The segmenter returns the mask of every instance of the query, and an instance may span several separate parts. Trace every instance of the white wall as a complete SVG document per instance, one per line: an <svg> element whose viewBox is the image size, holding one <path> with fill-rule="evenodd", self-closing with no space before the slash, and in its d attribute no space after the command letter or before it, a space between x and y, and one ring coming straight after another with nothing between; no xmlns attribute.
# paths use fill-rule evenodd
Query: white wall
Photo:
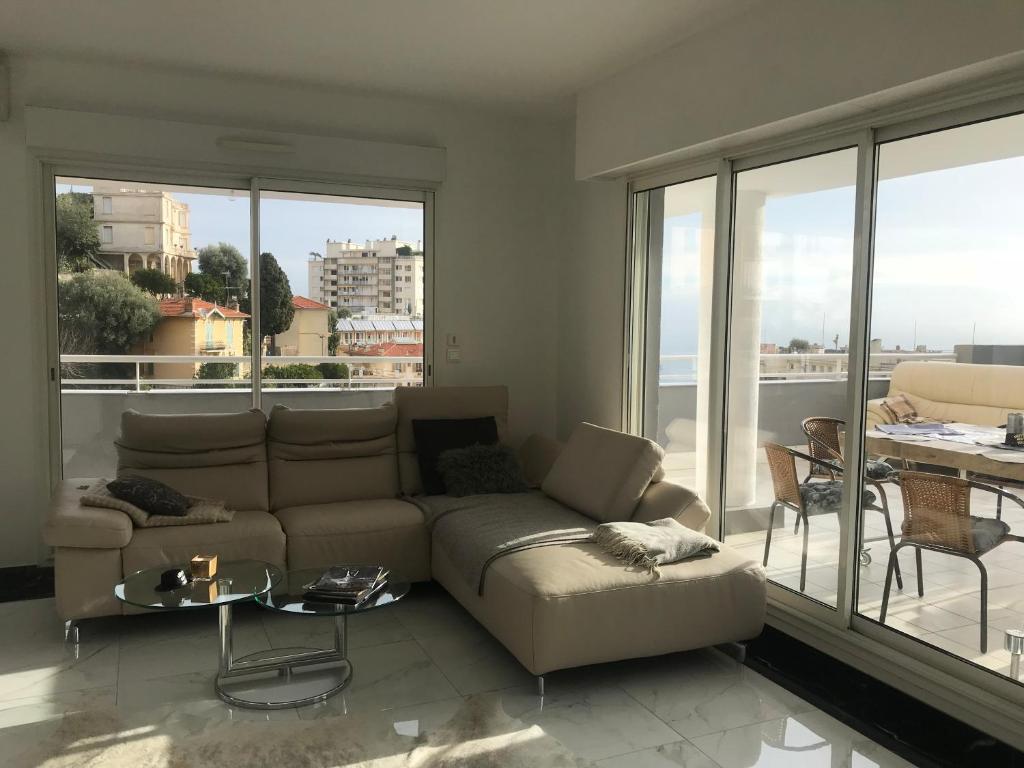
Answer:
<svg viewBox="0 0 1024 768"><path fill-rule="evenodd" d="M506 383L511 387L513 438L555 430L557 336L551 331L558 315L555 281L540 278L552 274L565 237L560 171L567 168L564 124L411 99L388 98L293 85L40 58L12 60L12 119L0 125L0 220L3 293L0 314L7 363L0 387L5 413L0 449L0 567L35 562L39 553L39 530L48 498L44 275L38 232L31 232L37 208L36 168L25 146L23 106L33 105L433 146L447 147L447 177L436 197L436 334L457 333L462 341L462 363L445 364L442 344L434 361L437 384Z"/></svg>
<svg viewBox="0 0 1024 768"><path fill-rule="evenodd" d="M822 109L841 110L841 105L862 99L875 104L913 90L908 85L949 71L1024 51L1024 3L1016 0L856 0L767 0L728 22L689 39L583 91L577 101L576 176L581 179L617 173L637 163L664 162L686 155L688 149L768 126L788 131L786 122Z"/></svg>

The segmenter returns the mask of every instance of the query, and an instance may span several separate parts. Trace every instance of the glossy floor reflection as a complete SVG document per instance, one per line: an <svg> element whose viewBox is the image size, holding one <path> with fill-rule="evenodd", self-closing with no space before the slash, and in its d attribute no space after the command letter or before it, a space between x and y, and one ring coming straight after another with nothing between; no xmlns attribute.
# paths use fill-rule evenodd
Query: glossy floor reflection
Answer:
<svg viewBox="0 0 1024 768"><path fill-rule="evenodd" d="M908 766L904 761L760 675L713 650L564 671L549 675L545 699L537 697L533 678L439 588L424 584L395 608L354 618L351 628L354 679L350 688L321 706L267 713L229 708L214 697L212 679L217 662L216 613L153 614L85 622L78 658L61 642L62 632L50 599L0 605L0 618L6 630L0 638L0 751L7 766L58 731L69 713L113 710L122 727L171 739L210 738L221 725L235 721L271 721L279 735L307 720L330 717L366 732L366 717L384 725L389 744L415 744L425 735L448 728L467 705L494 707L518 729L538 729L565 747L577 766L727 768L734 766ZM254 607L237 611L238 644L247 652L275 646L330 644L330 621L268 613Z"/></svg>

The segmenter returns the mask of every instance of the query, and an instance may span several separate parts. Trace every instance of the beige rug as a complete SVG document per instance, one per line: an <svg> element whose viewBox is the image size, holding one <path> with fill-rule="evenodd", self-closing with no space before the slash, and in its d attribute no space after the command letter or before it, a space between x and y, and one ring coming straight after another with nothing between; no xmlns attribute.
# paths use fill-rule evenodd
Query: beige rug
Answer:
<svg viewBox="0 0 1024 768"><path fill-rule="evenodd" d="M14 765L2 761L4 765L20 768L458 768L588 768L592 764L575 756L538 726L530 726L505 714L496 695L482 695L468 698L451 719L436 729L416 735L399 734L386 712L364 715L337 716L305 721L225 721L192 736L172 735L160 724L127 728L113 709L66 714L55 729L19 757Z"/></svg>

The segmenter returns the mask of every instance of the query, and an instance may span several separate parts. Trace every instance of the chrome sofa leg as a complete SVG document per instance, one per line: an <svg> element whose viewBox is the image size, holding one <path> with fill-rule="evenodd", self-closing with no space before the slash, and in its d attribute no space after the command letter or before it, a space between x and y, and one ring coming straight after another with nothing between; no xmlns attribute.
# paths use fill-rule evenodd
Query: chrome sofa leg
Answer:
<svg viewBox="0 0 1024 768"><path fill-rule="evenodd" d="M75 645L79 645L79 623L75 620L67 620L64 625L65 631L65 642L69 642Z"/></svg>
<svg viewBox="0 0 1024 768"><path fill-rule="evenodd" d="M538 695L543 698L545 694L545 679L543 675L537 677L537 683Z"/></svg>

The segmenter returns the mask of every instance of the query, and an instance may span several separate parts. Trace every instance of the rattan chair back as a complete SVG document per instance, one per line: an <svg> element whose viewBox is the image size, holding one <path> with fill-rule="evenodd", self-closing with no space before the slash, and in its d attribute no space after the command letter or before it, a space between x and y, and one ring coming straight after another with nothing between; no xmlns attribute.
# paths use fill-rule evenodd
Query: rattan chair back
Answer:
<svg viewBox="0 0 1024 768"><path fill-rule="evenodd" d="M917 543L941 547L968 555L974 555L975 551L970 513L970 501L971 483L961 478L920 472L905 471L900 473L900 485L903 499L904 513L902 532L904 539Z"/></svg>
<svg viewBox="0 0 1024 768"><path fill-rule="evenodd" d="M799 484L794 456L786 447L775 443L765 443L764 446L772 479L776 501L780 501L802 510L802 503L799 490Z"/></svg>
<svg viewBox="0 0 1024 768"><path fill-rule="evenodd" d="M808 452L810 456L840 464L843 462L840 434L841 428L846 424L843 420L830 417L810 417L803 420L801 424L802 429L808 439ZM833 473L823 465L811 463L810 474L816 477L834 477Z"/></svg>

